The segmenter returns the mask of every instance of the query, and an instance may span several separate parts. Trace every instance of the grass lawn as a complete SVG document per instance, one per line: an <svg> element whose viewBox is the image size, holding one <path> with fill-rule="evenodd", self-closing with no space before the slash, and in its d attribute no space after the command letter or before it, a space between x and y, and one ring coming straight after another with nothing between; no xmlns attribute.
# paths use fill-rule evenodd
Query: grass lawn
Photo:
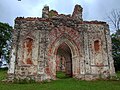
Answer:
<svg viewBox="0 0 120 90"><path fill-rule="evenodd" d="M0 70L0 86L0 90L120 90L120 81L84 81L76 80L72 78L60 78L59 80L43 83L37 83L21 84L15 84L5 83L1 81L3 79L6 77L6 70ZM120 76L120 73L119 74Z"/></svg>

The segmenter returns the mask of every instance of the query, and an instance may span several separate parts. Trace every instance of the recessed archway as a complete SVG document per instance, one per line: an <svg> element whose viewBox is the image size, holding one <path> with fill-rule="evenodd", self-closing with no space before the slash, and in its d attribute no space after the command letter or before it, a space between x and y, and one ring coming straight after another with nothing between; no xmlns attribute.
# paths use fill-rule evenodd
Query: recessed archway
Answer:
<svg viewBox="0 0 120 90"><path fill-rule="evenodd" d="M67 76L72 77L72 56L70 48L64 41L62 44L60 44L57 50L56 57L56 73L59 72L66 74L65 75L65 76L69 77ZM57 75L56 74L56 76L57 76Z"/></svg>
<svg viewBox="0 0 120 90"><path fill-rule="evenodd" d="M49 69L50 73L51 74L49 74L51 78L55 80L56 79L57 65L57 58L59 57L63 57L60 59L64 59L71 58L69 59L70 63L68 63L69 65L66 65L69 67L70 66L70 70L68 67L67 69L65 73L67 73L65 74L71 77L77 77L77 76L80 72L80 68L79 59L80 61L79 54L79 50L75 42L74 41L69 35L65 34L63 35L62 35L54 41L53 42L50 46L49 48L48 46L48 54L49 58L48 56L49 60L48 64L50 71ZM67 57L65 54L68 54ZM63 53L64 51L64 54L61 54ZM62 53L60 53L61 51Z"/></svg>

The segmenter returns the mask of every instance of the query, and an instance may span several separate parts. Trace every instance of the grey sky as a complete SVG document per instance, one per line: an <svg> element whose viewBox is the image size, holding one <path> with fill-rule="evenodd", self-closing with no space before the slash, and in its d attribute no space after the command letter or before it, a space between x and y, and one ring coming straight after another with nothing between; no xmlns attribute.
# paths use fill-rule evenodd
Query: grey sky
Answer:
<svg viewBox="0 0 120 90"><path fill-rule="evenodd" d="M120 11L120 0L20 0L22 1L14 0L0 0L0 21L3 22L9 23L9 24L13 26L14 24L14 20L15 18L20 16L29 17L41 17L41 11L44 5L49 5L50 9L54 9L58 11L59 13L72 14L74 6L76 5L74 4L80 4L83 8L83 16L84 20L105 20L106 16L106 13L108 13L114 9L119 9Z"/></svg>

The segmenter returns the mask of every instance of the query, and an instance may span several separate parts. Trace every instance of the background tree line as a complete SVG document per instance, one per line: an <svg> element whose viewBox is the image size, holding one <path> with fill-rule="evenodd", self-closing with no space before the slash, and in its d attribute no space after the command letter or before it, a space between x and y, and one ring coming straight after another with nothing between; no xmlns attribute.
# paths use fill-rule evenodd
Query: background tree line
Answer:
<svg viewBox="0 0 120 90"><path fill-rule="evenodd" d="M112 53L114 61L115 70L118 71L120 71L120 10L114 9L116 10L111 11L110 15L109 13L107 17L109 21L109 22L113 29L114 29L115 33L114 32L111 36L112 42Z"/></svg>

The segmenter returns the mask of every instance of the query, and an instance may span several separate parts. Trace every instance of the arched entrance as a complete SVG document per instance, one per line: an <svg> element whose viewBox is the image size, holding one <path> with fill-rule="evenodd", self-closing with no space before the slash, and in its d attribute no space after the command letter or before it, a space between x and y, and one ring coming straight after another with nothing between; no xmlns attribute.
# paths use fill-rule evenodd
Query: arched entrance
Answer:
<svg viewBox="0 0 120 90"><path fill-rule="evenodd" d="M67 77L69 77L67 76L72 77L72 56L71 51L68 45L64 42L61 44L60 44L57 50L56 59L56 72L59 72L64 73Z"/></svg>
<svg viewBox="0 0 120 90"><path fill-rule="evenodd" d="M75 42L74 41L69 35L66 34L62 35L58 38L52 41L48 48L48 56L49 62L48 60L49 71L51 72L48 72L52 80L53 78L55 81L56 77L56 72L59 70L57 69L62 70L66 73L65 74L71 77L77 77L79 75L80 71L80 66L79 61L80 59L79 54L79 50ZM58 67L59 64L57 64L61 61L61 65L64 64L63 68L62 66L60 66ZM62 60L58 60L59 59L60 59Z"/></svg>

